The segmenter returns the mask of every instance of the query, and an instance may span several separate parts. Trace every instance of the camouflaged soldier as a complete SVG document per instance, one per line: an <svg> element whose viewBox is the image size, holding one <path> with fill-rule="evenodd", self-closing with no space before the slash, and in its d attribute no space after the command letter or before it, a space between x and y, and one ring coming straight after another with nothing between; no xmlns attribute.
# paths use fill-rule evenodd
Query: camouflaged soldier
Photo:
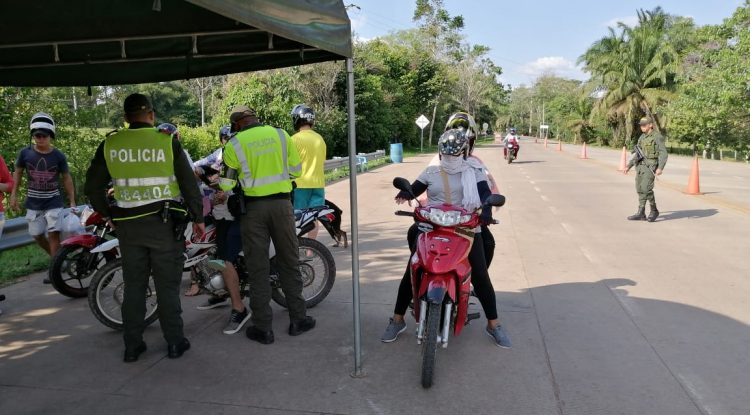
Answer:
<svg viewBox="0 0 750 415"><path fill-rule="evenodd" d="M624 173L625 175L635 164L637 173L636 178L636 189L639 196L639 205L638 210L634 215L628 216L627 220L647 220L653 223L659 215L656 204L653 190L655 177L661 175L667 161L668 155L664 138L659 132L654 130L653 121L648 117L642 117L639 123L642 133L635 146L634 157L630 160ZM647 200L650 204L650 212L647 218L645 214L645 207Z"/></svg>

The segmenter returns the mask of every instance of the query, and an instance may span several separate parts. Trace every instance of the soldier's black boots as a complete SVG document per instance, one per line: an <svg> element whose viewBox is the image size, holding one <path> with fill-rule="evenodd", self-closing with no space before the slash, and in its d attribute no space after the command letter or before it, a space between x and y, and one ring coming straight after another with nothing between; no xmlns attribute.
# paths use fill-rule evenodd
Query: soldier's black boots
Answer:
<svg viewBox="0 0 750 415"><path fill-rule="evenodd" d="M639 208L636 214L627 217L628 220L646 220L647 218L645 214L645 207L639 207Z"/></svg>
<svg viewBox="0 0 750 415"><path fill-rule="evenodd" d="M659 212L655 204L651 204L650 207L650 212L647 218L649 222L654 222L659 215Z"/></svg>

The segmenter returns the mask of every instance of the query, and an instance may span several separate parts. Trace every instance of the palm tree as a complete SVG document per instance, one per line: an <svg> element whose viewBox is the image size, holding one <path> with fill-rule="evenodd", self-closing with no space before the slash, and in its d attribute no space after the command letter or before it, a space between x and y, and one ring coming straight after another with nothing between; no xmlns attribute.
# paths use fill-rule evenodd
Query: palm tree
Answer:
<svg viewBox="0 0 750 415"><path fill-rule="evenodd" d="M642 114L653 118L656 130L662 132L665 128L665 120L659 118L659 110L674 97L674 81L679 63L679 54L671 37L670 29L674 19L658 7L651 11L638 10L638 25L631 27L618 22L619 34L611 27L609 35L594 43L578 60L606 89L606 93L598 103L598 110L605 112L608 119L624 123L626 135L631 136L635 122Z"/></svg>

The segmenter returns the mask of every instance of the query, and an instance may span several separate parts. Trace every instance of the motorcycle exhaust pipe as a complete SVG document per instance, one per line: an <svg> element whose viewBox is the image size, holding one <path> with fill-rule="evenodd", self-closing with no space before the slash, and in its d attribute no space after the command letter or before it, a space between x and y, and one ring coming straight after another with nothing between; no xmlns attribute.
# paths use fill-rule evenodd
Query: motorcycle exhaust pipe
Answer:
<svg viewBox="0 0 750 415"><path fill-rule="evenodd" d="M417 332L417 341L421 346L424 332L424 324L426 319L427 303L425 300L420 300L420 309L419 322Z"/></svg>
<svg viewBox="0 0 750 415"><path fill-rule="evenodd" d="M448 344L450 324L452 319L452 303L446 303L443 318L443 327L441 339L442 345L443 348L447 348Z"/></svg>

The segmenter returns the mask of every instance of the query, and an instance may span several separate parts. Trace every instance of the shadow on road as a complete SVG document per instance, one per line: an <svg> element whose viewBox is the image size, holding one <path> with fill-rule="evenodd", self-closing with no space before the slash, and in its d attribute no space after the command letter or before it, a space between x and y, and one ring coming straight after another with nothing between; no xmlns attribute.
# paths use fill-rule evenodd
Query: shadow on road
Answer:
<svg viewBox="0 0 750 415"><path fill-rule="evenodd" d="M539 163L543 163L546 161L540 160L528 160L526 161L513 161L512 165L513 164L522 164Z"/></svg>
<svg viewBox="0 0 750 415"><path fill-rule="evenodd" d="M707 217L712 216L718 213L719 210L711 208L712 209L699 209L693 210L673 211L665 212L658 217L657 221L673 220L678 219L694 219Z"/></svg>
<svg viewBox="0 0 750 415"><path fill-rule="evenodd" d="M408 317L408 331L396 342L386 345L379 340L395 296L406 249L391 253L391 259L377 258L376 269L363 279L362 338L367 376L356 380L349 376L351 365L351 295L345 281L337 281L338 291L310 312L318 319L318 328L301 338L290 338L281 331L274 346L259 346L239 335L227 336L219 333L228 311L193 311L198 301L184 300L186 329L194 347L177 363L165 358L164 342L156 324L146 330L147 353L133 366L121 363L122 336L95 323L85 301L67 299L46 289L36 289L40 278L10 286L19 300L0 320L0 394L7 413L102 413L101 399L115 405L113 396L129 398L129 404L117 413L140 414L155 402L189 402L189 413L198 413L202 405L228 405L265 410L251 414L310 410L321 413L440 413L442 401L413 408L413 395L424 392L419 384L419 351L414 338L414 318ZM456 374L465 388L493 390L472 400L472 404L491 414L500 393L510 413L544 413L545 399L512 399L549 382L548 373L533 368L547 367L538 330L542 330L552 367L563 392L587 406L605 399L628 405L644 394L633 394L629 401L622 403L622 387L633 379L622 380L625 372L630 376L646 371L646 380L653 361L638 354L652 349L676 373L691 382L690 389L698 396L712 396L726 408L738 408L746 402L742 395L731 395L732 388L722 389L722 384L746 384L746 349L750 336L747 324L712 311L669 301L637 297L628 291L636 283L627 279L605 279L594 282L575 282L535 286L520 292L498 291L498 303L515 347L511 351L498 350L483 333L484 319L472 325L446 349L440 349L438 380L432 390L457 403L467 399L463 388L456 388L449 374ZM287 312L274 306L277 329L284 327ZM582 362L593 360L608 363L590 373ZM607 304L613 294L631 319L623 319L621 309ZM598 388L582 387L575 379L590 377ZM396 278L380 279L384 267L395 273ZM311 373L316 373L316 388L310 388L307 381ZM186 386L207 380L201 384L200 395ZM393 232L387 237L403 242L403 235ZM496 374L513 373L513 383ZM240 387L229 387L226 378L235 379ZM654 398L658 410L668 404ZM50 388L65 391L58 396L49 392ZM320 391L337 391L320 399ZM211 370L225 365L219 375ZM75 398L75 406L62 404ZM612 336L613 323L619 336ZM305 358L288 358L303 353ZM289 399L288 389L297 398ZM534 306L528 301L533 292ZM640 348L628 347L641 342Z"/></svg>

